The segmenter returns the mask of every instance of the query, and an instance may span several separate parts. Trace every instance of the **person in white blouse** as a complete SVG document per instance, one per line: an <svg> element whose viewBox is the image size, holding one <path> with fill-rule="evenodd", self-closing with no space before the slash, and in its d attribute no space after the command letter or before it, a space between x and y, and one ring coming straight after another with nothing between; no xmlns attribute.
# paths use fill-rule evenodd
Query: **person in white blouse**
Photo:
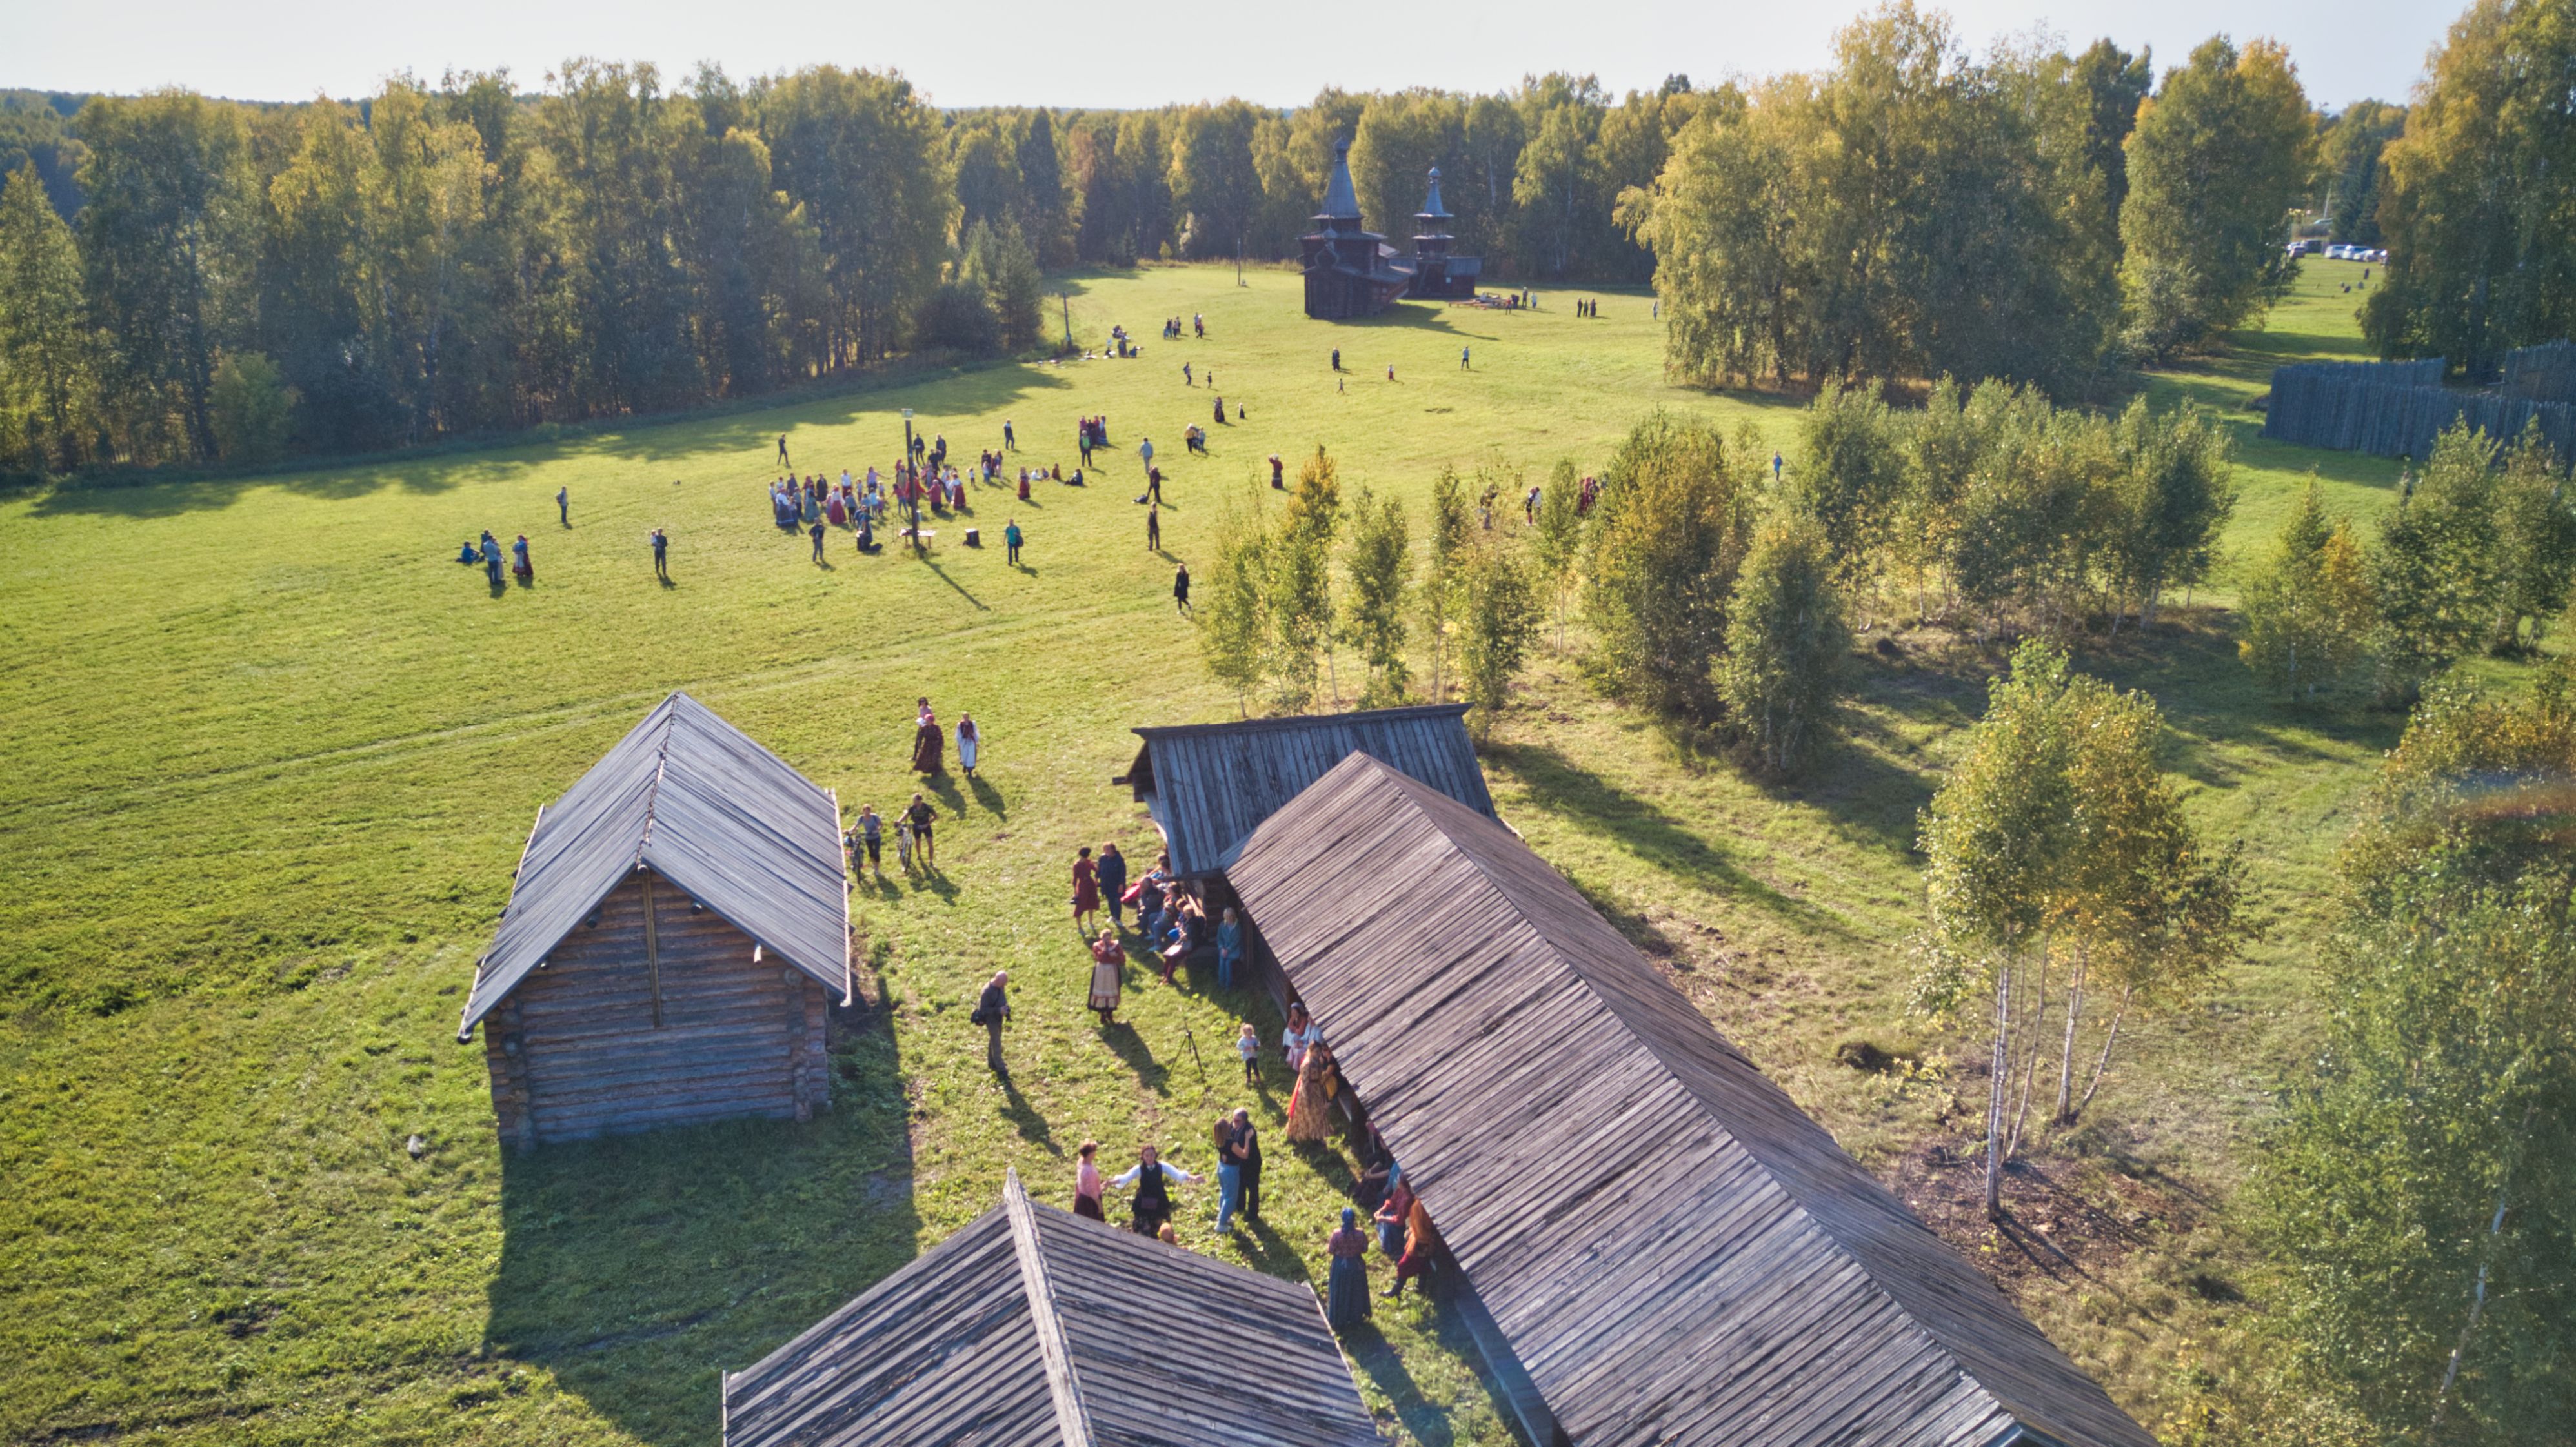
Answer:
<svg viewBox="0 0 2576 1447"><path fill-rule="evenodd" d="M1141 1235L1154 1237L1172 1212L1168 1186L1196 1182L1199 1178L1173 1165L1159 1160L1157 1148L1149 1144L1140 1148L1139 1164L1109 1181L1108 1186L1120 1188L1133 1184L1138 1188L1131 1202L1134 1230Z"/></svg>
<svg viewBox="0 0 2576 1447"><path fill-rule="evenodd" d="M1291 1004L1281 1042L1290 1070L1294 1072L1302 1068L1306 1050L1321 1038L1320 1027L1311 1018L1301 1004Z"/></svg>

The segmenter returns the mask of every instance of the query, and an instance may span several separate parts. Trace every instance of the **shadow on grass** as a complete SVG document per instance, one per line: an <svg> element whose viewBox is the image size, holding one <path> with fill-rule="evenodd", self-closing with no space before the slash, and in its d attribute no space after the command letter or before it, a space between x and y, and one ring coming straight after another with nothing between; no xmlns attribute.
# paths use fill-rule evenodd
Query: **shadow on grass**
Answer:
<svg viewBox="0 0 2576 1447"><path fill-rule="evenodd" d="M833 1056L834 1108L809 1123L739 1122L537 1148L502 1159L501 1256L488 1288L487 1352L538 1365L620 1430L657 1447L697 1447L719 1436L721 1372L747 1366L913 1257L918 1228L902 1082L892 1039L880 1020Z"/></svg>
<svg viewBox="0 0 2576 1447"><path fill-rule="evenodd" d="M1167 1094L1169 1070L1154 1054L1150 1046L1132 1024L1122 1020L1101 1029L1099 1035L1102 1041L1134 1071L1141 1085L1158 1095Z"/></svg>
<svg viewBox="0 0 2576 1447"><path fill-rule="evenodd" d="M1391 1410L1412 1438L1426 1447L1451 1447L1456 1437L1447 1415L1438 1405L1426 1400L1398 1354L1371 1319L1339 1334L1345 1354L1368 1378L1371 1384L1388 1399ZM1382 1299L1374 1304L1376 1312L1396 1309Z"/></svg>
<svg viewBox="0 0 2576 1447"><path fill-rule="evenodd" d="M1551 745L1518 743L1492 745L1488 763L1513 777L1540 807L1548 809L1563 825L1609 838L1645 863L1718 892L1736 896L1802 927L1840 935L1848 931L1839 919L1748 874L1712 844L1646 801L1589 771ZM1614 920L1634 937L1642 929L1648 950L1670 953L1670 941L1660 941L1650 926L1612 910ZM1595 904L1608 908L1604 901L1586 890Z"/></svg>

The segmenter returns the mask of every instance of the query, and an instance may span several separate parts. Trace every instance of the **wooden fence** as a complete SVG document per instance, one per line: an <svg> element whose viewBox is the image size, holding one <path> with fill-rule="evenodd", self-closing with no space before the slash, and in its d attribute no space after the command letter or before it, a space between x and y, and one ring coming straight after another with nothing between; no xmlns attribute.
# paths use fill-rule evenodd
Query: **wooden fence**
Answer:
<svg viewBox="0 0 2576 1447"><path fill-rule="evenodd" d="M2562 458L2576 456L2576 405L2502 393L2444 388L2442 358L2402 362L2292 364L2275 369L2263 436L2299 445L2393 457L2429 458L2438 435L2460 421L2502 443L2517 438L2534 422ZM2551 371L2555 359L2536 358L2525 370L2536 380ZM2572 349L2568 365L2576 368L2576 349Z"/></svg>

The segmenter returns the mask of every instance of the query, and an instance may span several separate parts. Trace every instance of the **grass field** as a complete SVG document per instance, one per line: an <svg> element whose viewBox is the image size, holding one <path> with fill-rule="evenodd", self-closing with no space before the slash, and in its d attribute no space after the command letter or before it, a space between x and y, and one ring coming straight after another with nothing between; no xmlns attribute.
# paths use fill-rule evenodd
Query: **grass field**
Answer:
<svg viewBox="0 0 2576 1447"><path fill-rule="evenodd" d="M1646 297L1604 293L1604 317L1426 308L1339 328L1297 317L1293 275L1175 267L1072 281L1069 317L1085 338L1204 312L1207 341L1147 342L1141 360L997 367L907 388L532 446L258 480L65 491L0 500L0 978L12 1003L0 1041L0 1440L714 1442L718 1381L991 1205L1007 1165L1062 1204L1082 1138L1115 1158L1154 1138L1203 1167L1206 1122L1241 1095L1222 1056L1249 999L1139 983L1124 1028L1103 1033L1081 1007L1086 964L1064 910L1072 848L1112 837L1149 858L1150 825L1117 787L1138 724L1231 717L1169 601L1170 560L1146 552L1132 451L1087 488L976 489L973 519L997 545L969 551L948 519L926 561L833 540L826 567L770 525L762 496L780 432L805 471L890 463L906 408L968 458L1015 422L1026 461L1072 463L1073 418L1105 411L1123 448L1151 434L1166 468L1165 548L1191 560L1268 455L1331 447L1344 477L1420 503L1438 466L1592 464L1650 406L1752 421L1785 445L1793 403L1668 388ZM2299 1049L2339 810L2397 720L2275 712L2234 662L2218 594L2082 664L2160 698L2199 822L2249 845L2267 937L2203 1009L2147 1023L2082 1131L2044 1144L2014 1188L2037 1237L1998 1238L1951 1208L1965 1185L1934 1151L1978 1134L1937 1034L1903 1012L1904 944L1922 915L1911 832L1994 661L1933 637L1865 663L1845 745L1802 786L1769 789L1677 756L1652 726L1585 691L1566 657L1542 656L1487 757L1499 807L1849 1147L1886 1174L2152 1425L2244 1266L2225 1206L2277 1067ZM812 1124L712 1128L506 1156L492 1137L481 1052L453 1043L457 1012L531 816L671 688L689 689L855 806L903 801L912 698L983 723L985 779L940 785L942 870L856 891L875 1004L839 1047L835 1112ZM2234 550L2263 538L2311 467L2350 513L2380 505L2395 465L2263 445L2242 406L2279 358L2355 351L2345 265L2317 263L2263 336L2225 365L2153 379L2154 395L2223 405L2246 434ZM1435 1446L1512 1440L1449 1322L1406 1303L1348 1342L1370 1404L1399 1439ZM1213 1238L1213 1185L1185 1193L1184 1244L1318 1280L1339 1165L1274 1149L1267 1227L1235 1244ZM965 1011L994 967L1018 982L1013 1085L993 1082ZM448 559L479 528L532 539L537 583L495 591ZM1180 435L1212 402L1178 375L1185 359L1248 413L1188 459ZM1924 1061L1922 1070L1863 1074L1835 1057L1859 1038ZM673 586L656 586L643 536L671 529ZM997 539L1008 516L1030 534L1024 567L1006 566ZM1278 1120L1285 1079L1248 1101Z"/></svg>

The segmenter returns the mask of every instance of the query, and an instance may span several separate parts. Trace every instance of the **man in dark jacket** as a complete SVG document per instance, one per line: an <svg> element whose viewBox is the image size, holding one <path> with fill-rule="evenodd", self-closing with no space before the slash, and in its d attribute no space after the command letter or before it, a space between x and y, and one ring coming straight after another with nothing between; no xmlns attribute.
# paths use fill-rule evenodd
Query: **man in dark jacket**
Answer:
<svg viewBox="0 0 2576 1447"><path fill-rule="evenodd" d="M1128 871L1127 863L1114 843L1104 843L1097 861L1097 878L1114 926L1123 928L1123 893L1126 887Z"/></svg>

